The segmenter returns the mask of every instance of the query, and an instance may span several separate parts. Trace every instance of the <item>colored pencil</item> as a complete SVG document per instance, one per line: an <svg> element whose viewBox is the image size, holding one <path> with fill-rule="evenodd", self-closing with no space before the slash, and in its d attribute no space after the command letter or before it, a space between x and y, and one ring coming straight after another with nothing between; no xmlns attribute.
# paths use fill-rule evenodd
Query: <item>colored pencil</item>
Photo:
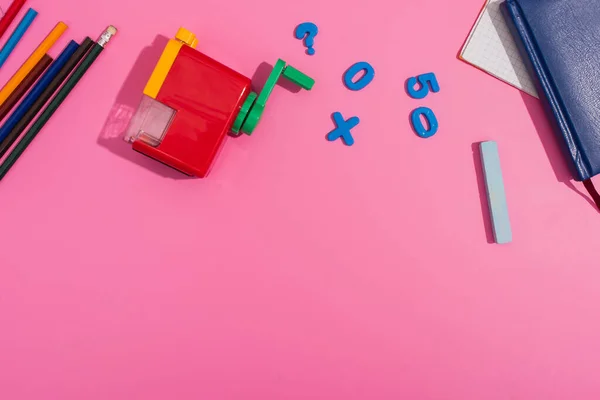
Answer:
<svg viewBox="0 0 600 400"><path fill-rule="evenodd" d="M22 19L0 51L0 67L2 67L8 58L22 38L31 25L38 14L38 12L32 8L30 8Z"/></svg>
<svg viewBox="0 0 600 400"><path fill-rule="evenodd" d="M84 58L57 93L34 122L4 161L0 166L0 179L1 181L35 137L49 120L82 78L102 52L113 36L117 34L117 29L110 25L101 35Z"/></svg>
<svg viewBox="0 0 600 400"><path fill-rule="evenodd" d="M42 103L37 110L32 107L37 101L46 89L70 59L79 47L78 42L71 41L65 48L59 56L48 69L11 115L0 128L0 159L14 142L19 134L8 137L12 130L31 108L36 115L43 105Z"/></svg>
<svg viewBox="0 0 600 400"><path fill-rule="evenodd" d="M53 60L47 53L36 65L17 87L15 90L0 107L0 121L4 119L11 110L20 100L51 63Z"/></svg>
<svg viewBox="0 0 600 400"><path fill-rule="evenodd" d="M0 105L4 103L20 83L42 58L67 29L67 25L63 22L59 22L46 38L45 38L31 55L4 86L0 91Z"/></svg>
<svg viewBox="0 0 600 400"><path fill-rule="evenodd" d="M0 20L0 37L2 37L19 12L23 6L26 0L14 0L11 4L8 9L4 15Z"/></svg>
<svg viewBox="0 0 600 400"><path fill-rule="evenodd" d="M31 122L42 108L85 55L94 44L93 40L88 37L71 57L60 71L38 97L35 101L27 110L23 116L10 131L4 140L0 144L0 159Z"/></svg>

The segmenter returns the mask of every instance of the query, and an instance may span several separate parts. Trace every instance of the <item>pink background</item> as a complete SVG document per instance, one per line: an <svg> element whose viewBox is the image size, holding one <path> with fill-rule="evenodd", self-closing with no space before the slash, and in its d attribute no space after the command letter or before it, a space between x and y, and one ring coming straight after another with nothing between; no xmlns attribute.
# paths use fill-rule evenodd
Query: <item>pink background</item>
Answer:
<svg viewBox="0 0 600 400"><path fill-rule="evenodd" d="M179 399L315 399L580 400L600 398L600 283L598 239L600 215L582 195L582 185L569 183L569 174L538 102L456 59L483 0L372 1L353 4L339 0L274 1L179 0L176 4L118 0L30 2L41 14L0 73L0 82L5 82L52 27L61 19L71 25L67 35L51 51L56 56L69 39L96 35L111 23L121 32L0 185L0 399ZM316 78L314 91L295 94L277 87L255 135L229 140L208 180L189 180L138 154L119 138L166 38L173 36L180 25L198 34L200 50L250 77L263 62L273 64L279 57ZM474 143L491 138L499 143L515 242L506 246L492 245ZM352 148L325 140L334 111L361 118ZM432 107L440 122L440 132L428 141L416 137L408 123L409 112L419 106ZM377 78L362 92L349 92L341 83L342 73L356 61L371 62ZM442 90L420 101L410 99L403 90L406 78L430 71L437 74ZM296 24L310 20L320 25L315 57L305 56L303 44L292 36Z"/></svg>

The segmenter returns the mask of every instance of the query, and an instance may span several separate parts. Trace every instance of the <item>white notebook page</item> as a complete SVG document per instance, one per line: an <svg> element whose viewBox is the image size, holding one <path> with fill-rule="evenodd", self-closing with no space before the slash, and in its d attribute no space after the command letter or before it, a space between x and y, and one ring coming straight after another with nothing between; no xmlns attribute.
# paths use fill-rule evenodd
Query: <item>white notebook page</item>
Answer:
<svg viewBox="0 0 600 400"><path fill-rule="evenodd" d="M471 64L497 78L533 96L539 97L531 77L528 72L501 10L500 5L504 0L487 0L486 4L467 40L461 52L461 59Z"/></svg>

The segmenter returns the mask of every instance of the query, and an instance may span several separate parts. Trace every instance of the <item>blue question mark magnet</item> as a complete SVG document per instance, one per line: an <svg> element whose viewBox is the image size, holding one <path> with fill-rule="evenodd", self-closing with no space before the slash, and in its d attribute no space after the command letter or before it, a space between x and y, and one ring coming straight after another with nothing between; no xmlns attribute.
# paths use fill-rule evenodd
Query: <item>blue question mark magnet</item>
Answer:
<svg viewBox="0 0 600 400"><path fill-rule="evenodd" d="M314 43L314 39L318 33L318 27L313 23L307 22L301 24L296 27L295 33L295 37L300 40L304 39L304 43L307 48L306 54L310 55L315 55Z"/></svg>

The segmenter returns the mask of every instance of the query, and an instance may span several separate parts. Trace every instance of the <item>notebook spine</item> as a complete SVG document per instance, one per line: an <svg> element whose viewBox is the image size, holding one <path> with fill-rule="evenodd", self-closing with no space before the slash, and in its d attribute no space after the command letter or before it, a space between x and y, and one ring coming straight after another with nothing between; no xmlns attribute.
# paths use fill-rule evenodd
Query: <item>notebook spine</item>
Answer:
<svg viewBox="0 0 600 400"><path fill-rule="evenodd" d="M514 38L522 53L523 58L535 82L540 98L544 104L546 112L550 114L555 130L561 133L567 148L564 150L569 153L572 162L570 166L575 168L574 175L578 181L583 181L589 179L591 175L588 163L574 134L574 130L550 76L527 23L521 11L520 7L515 0L506 0L501 6L509 26L513 33Z"/></svg>

